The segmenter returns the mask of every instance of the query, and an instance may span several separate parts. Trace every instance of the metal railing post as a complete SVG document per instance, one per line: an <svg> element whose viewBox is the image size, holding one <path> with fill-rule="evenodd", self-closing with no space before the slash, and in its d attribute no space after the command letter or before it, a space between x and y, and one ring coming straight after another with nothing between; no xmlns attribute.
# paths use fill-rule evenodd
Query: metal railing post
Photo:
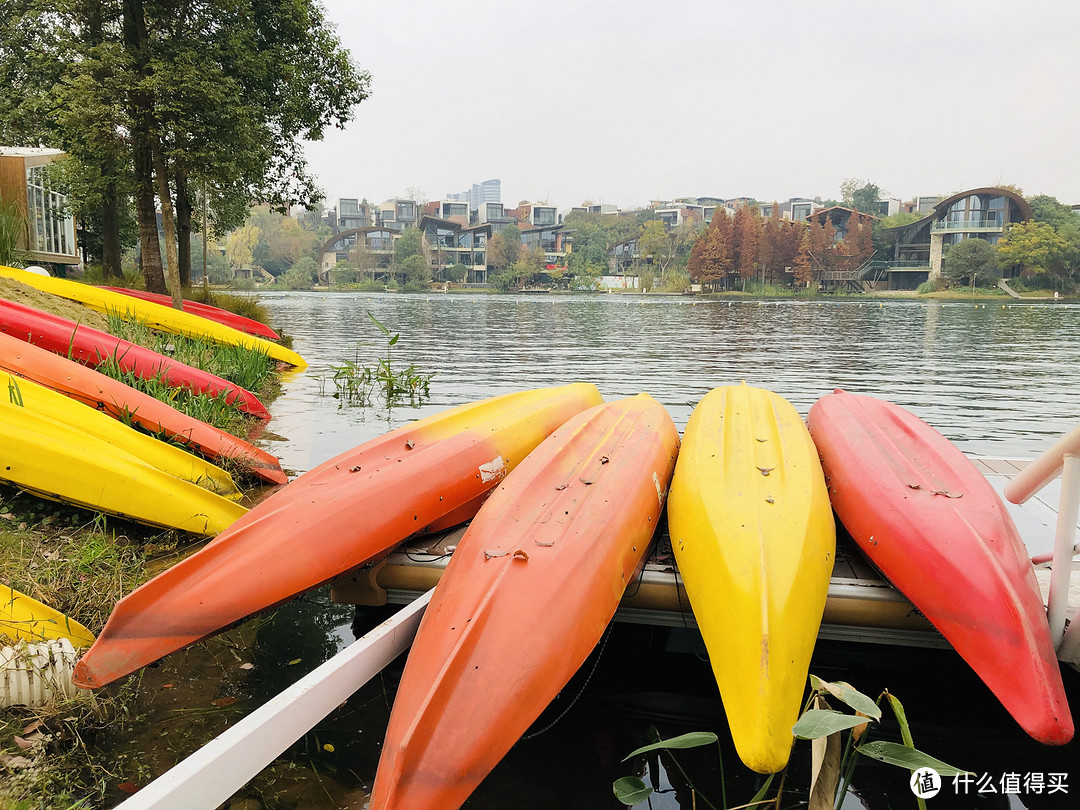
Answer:
<svg viewBox="0 0 1080 810"><path fill-rule="evenodd" d="M1080 455L1066 454L1063 459L1062 486L1059 504L1053 559L1048 598L1048 616L1051 632L1051 638L1056 648L1065 635L1065 623L1067 610L1078 514L1080 510Z"/></svg>

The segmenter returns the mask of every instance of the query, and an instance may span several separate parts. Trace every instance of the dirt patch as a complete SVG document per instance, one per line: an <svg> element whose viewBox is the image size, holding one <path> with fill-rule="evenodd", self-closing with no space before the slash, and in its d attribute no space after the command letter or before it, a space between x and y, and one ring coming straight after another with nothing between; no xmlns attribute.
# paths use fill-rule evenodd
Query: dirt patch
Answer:
<svg viewBox="0 0 1080 810"><path fill-rule="evenodd" d="M63 317L81 324L108 332L108 320L104 315L76 302L46 293L16 281L0 277L0 297Z"/></svg>

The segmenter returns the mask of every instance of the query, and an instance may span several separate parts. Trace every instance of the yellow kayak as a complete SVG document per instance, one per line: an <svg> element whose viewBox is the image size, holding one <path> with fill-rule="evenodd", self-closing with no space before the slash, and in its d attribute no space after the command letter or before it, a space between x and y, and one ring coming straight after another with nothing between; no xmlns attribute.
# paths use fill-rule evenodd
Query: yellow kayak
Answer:
<svg viewBox="0 0 1080 810"><path fill-rule="evenodd" d="M197 315L101 288L65 279L39 275L0 264L0 276L14 280L50 294L76 301L95 310L108 314L114 313L124 318L138 321L153 329L203 339L222 344L239 346L266 354L270 357L300 369L306 368L307 364L297 353L279 344L253 336L228 326L207 319Z"/></svg>
<svg viewBox="0 0 1080 810"><path fill-rule="evenodd" d="M759 773L776 773L787 764L793 740L791 729L799 715L810 661L824 609L835 549L835 524L818 455L805 424L793 406L777 394L745 385L716 388L702 399L688 421L669 496L668 517L671 542L690 602L707 648L737 751L745 764Z"/></svg>
<svg viewBox="0 0 1080 810"><path fill-rule="evenodd" d="M34 409L35 398L26 399L32 383L0 373L0 479L45 498L71 503L155 526L172 528L205 536L214 536L247 512L243 507L191 482L173 476L124 449L92 434L86 427L87 420L64 421ZM80 415L110 419L77 402L86 413Z"/></svg>
<svg viewBox="0 0 1080 810"><path fill-rule="evenodd" d="M11 641L24 640L30 642L40 642L64 638L68 639L75 648L88 647L93 644L95 637L87 628L50 607L4 584L0 584L0 638L5 637Z"/></svg>
<svg viewBox="0 0 1080 810"><path fill-rule="evenodd" d="M241 494L229 473L200 457L141 432L85 404L24 378L0 370L0 397L9 405L18 405L42 418L47 418L75 428L116 448L122 450L172 476L192 483L228 498L239 499Z"/></svg>

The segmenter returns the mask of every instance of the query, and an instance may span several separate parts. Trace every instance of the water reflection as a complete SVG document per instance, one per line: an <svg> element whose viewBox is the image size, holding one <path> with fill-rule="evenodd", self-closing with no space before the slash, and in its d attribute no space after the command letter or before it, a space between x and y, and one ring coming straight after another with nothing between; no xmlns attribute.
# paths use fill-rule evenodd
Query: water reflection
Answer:
<svg viewBox="0 0 1080 810"><path fill-rule="evenodd" d="M776 390L804 414L816 399L837 387L886 398L914 411L972 454L1031 458L1079 420L1074 394L1080 387L1080 307L897 302L723 302L671 296L503 296L280 293L261 297L275 325L295 337L295 349L311 363L308 371L286 380L283 396L274 402L270 449L297 473L402 423L464 402L526 388L584 380L594 382L608 400L647 391L667 407L681 430L700 397L714 386L741 382ZM741 767L727 737L714 679L694 636L685 631L619 625L590 682L579 673L535 726L540 729L582 696L552 730L518 744L466 804L466 808L617 808L610 782L629 773L621 758L646 741L651 724L666 738L692 730L715 730L722 737L725 771L722 779L715 749L679 753L696 786L715 802L726 791L729 806L749 801L761 780ZM1009 796L972 791L967 797L938 795L933 807L1071 807L1080 791L1080 746L1050 749L1031 742L962 662L952 654L822 642L810 670L827 679L847 680L871 695L888 688L904 701L918 746L952 763L1000 778L1008 772L1073 772L1070 794ZM370 787L402 662L398 661L296 745L291 756L335 775L335 798L353 788L360 796ZM287 607L258 629L252 687L268 698L351 638L348 613L306 600ZM386 346L365 312L370 311L401 337L393 356L435 373L431 399L420 408L354 408L320 394L320 380L332 376L331 366L353 357L372 365ZM863 761L845 807L914 808L905 771ZM668 791L653 800L653 808L694 806L679 776L654 763L649 772ZM801 743L794 756L785 808L806 799L809 747ZM1071 702L1080 706L1080 677L1065 672ZM357 636L382 617L366 613L352 624ZM886 723L881 736L898 741L898 730Z"/></svg>
<svg viewBox="0 0 1080 810"><path fill-rule="evenodd" d="M844 301L804 302L707 301L678 296L507 296L279 293L260 297L278 327L295 336L295 348L311 363L309 370L286 383L284 396L274 402L271 431L289 440L272 445L287 467L298 472L403 422L463 402L523 388L586 380L596 383L607 400L647 391L667 407L681 429L698 399L714 386L742 381L782 393L804 414L816 399L837 387L887 398L917 413L971 454L1033 457L1080 418L1072 392L1080 389L1080 306L986 305L900 301L873 304ZM354 357L373 365L385 345L365 313L370 311L401 336L393 356L435 373L431 400L422 408L400 408L389 414L371 409L343 408L331 397L319 397L319 379L333 376L329 366Z"/></svg>

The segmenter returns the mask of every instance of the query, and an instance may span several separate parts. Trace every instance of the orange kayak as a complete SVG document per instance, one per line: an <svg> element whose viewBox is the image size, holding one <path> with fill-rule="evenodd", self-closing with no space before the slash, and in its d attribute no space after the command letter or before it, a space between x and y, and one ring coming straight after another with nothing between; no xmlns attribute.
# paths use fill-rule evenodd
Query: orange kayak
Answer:
<svg viewBox="0 0 1080 810"><path fill-rule="evenodd" d="M410 424L346 453L300 477L266 499L200 550L120 600L91 650L79 662L72 677L79 686L97 688L263 610L279 605L306 591L351 572L382 555L409 536L469 503L477 505L529 452L571 417L603 400L594 385L583 383L493 398Z"/></svg>
<svg viewBox="0 0 1080 810"><path fill-rule="evenodd" d="M1016 527L995 491L978 469L954 444L913 414L889 402L839 391L818 400L808 412L809 430L818 449L835 513L865 554L956 649L1028 734L1044 744L1063 745L1073 737L1074 729L1042 599L1029 556Z"/></svg>
<svg viewBox="0 0 1080 810"><path fill-rule="evenodd" d="M653 398L644 395L598 406L572 419L531 454L483 506L458 545L432 597L411 650L394 703L369 809L449 810L460 806L570 679L601 638L627 586L642 563L659 520L680 442L670 415Z"/></svg>
<svg viewBox="0 0 1080 810"><path fill-rule="evenodd" d="M270 483L283 485L288 480L275 457L243 440L181 412L161 401L88 367L0 332L0 369L36 382L120 420L138 424L152 434L162 434L212 460L228 459L244 470Z"/></svg>

